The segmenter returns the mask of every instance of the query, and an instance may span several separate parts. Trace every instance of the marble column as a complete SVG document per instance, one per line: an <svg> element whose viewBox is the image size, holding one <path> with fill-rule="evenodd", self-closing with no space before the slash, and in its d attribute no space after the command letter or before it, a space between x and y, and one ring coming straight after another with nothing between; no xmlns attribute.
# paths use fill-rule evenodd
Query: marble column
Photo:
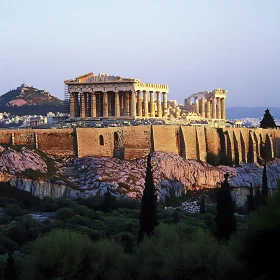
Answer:
<svg viewBox="0 0 280 280"><path fill-rule="evenodd" d="M70 93L70 118L76 117L75 116L75 97L74 93Z"/></svg>
<svg viewBox="0 0 280 280"><path fill-rule="evenodd" d="M210 119L211 117L211 102L210 98L207 98L206 111L206 118Z"/></svg>
<svg viewBox="0 0 280 280"><path fill-rule="evenodd" d="M136 117L136 95L134 90L132 90L131 93L131 115L132 117Z"/></svg>
<svg viewBox="0 0 280 280"><path fill-rule="evenodd" d="M138 116L141 117L142 117L142 94L140 90L138 90L137 93L137 104Z"/></svg>
<svg viewBox="0 0 280 280"><path fill-rule="evenodd" d="M199 102L198 97L195 97L195 113L197 114L201 113L199 111Z"/></svg>
<svg viewBox="0 0 280 280"><path fill-rule="evenodd" d="M129 100L129 92L125 92L124 99L124 116L128 116L130 115Z"/></svg>
<svg viewBox="0 0 280 280"><path fill-rule="evenodd" d="M217 99L217 119L221 119L221 100L218 96Z"/></svg>
<svg viewBox="0 0 280 280"><path fill-rule="evenodd" d="M96 96L94 92L92 92L91 95L91 117L96 117Z"/></svg>
<svg viewBox="0 0 280 280"><path fill-rule="evenodd" d="M80 94L80 116L81 118L85 118L85 96L83 92L81 93Z"/></svg>
<svg viewBox="0 0 280 280"><path fill-rule="evenodd" d="M80 113L79 102L79 96L77 92L75 92L74 95L74 103L75 117L79 117Z"/></svg>
<svg viewBox="0 0 280 280"><path fill-rule="evenodd" d="M162 111L161 96L161 92L156 92L157 96L157 117L162 117Z"/></svg>
<svg viewBox="0 0 280 280"><path fill-rule="evenodd" d="M212 100L212 119L216 119L216 97L213 97Z"/></svg>
<svg viewBox="0 0 280 280"><path fill-rule="evenodd" d="M168 108L167 101L167 93L165 92L163 92L163 116L166 117L168 116L168 110L167 106Z"/></svg>
<svg viewBox="0 0 280 280"><path fill-rule="evenodd" d="M204 119L205 117L205 100L203 96L201 99L201 115Z"/></svg>
<svg viewBox="0 0 280 280"><path fill-rule="evenodd" d="M115 94L115 116L119 117L120 115L120 101L119 103L120 99L119 96L119 92L116 91Z"/></svg>
<svg viewBox="0 0 280 280"><path fill-rule="evenodd" d="M119 92L120 100L120 116L124 116L124 94L122 91L120 94Z"/></svg>
<svg viewBox="0 0 280 280"><path fill-rule="evenodd" d="M108 116L112 116L112 99L111 92L106 94L108 95Z"/></svg>
<svg viewBox="0 0 280 280"><path fill-rule="evenodd" d="M103 117L108 117L108 94L107 92L103 92Z"/></svg>
<svg viewBox="0 0 280 280"><path fill-rule="evenodd" d="M143 101L144 105L144 117L147 118L149 117L148 102L148 95L147 91L143 91L144 99Z"/></svg>
<svg viewBox="0 0 280 280"><path fill-rule="evenodd" d="M150 117L155 117L155 113L154 98L154 92L152 91L150 91Z"/></svg>
<svg viewBox="0 0 280 280"><path fill-rule="evenodd" d="M224 120L226 120L226 109L225 102L225 98L222 98L221 101L221 118Z"/></svg>
<svg viewBox="0 0 280 280"><path fill-rule="evenodd" d="M88 117L88 93L84 93L85 107L85 117Z"/></svg>

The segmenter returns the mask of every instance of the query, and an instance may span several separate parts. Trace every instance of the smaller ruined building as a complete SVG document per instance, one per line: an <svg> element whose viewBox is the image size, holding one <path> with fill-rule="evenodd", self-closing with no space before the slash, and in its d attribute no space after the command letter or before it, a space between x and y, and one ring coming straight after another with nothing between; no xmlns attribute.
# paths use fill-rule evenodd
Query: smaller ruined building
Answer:
<svg viewBox="0 0 280 280"><path fill-rule="evenodd" d="M226 105L225 103L228 90L224 90L219 88L212 91L208 91L198 92L194 93L184 100L184 106L183 110L188 113L194 113L198 116L209 119L217 119L226 120Z"/></svg>
<svg viewBox="0 0 280 280"><path fill-rule="evenodd" d="M93 72L88 74L64 81L67 88L66 91L69 97L70 109L70 118L78 117L82 118L93 117L131 117L133 118L140 117L150 118L167 116L168 112L167 95L169 91L168 85L145 83L140 82L140 80L131 78L123 78L119 76L113 76L106 74L98 74L96 77ZM156 101L154 95L156 92Z"/></svg>

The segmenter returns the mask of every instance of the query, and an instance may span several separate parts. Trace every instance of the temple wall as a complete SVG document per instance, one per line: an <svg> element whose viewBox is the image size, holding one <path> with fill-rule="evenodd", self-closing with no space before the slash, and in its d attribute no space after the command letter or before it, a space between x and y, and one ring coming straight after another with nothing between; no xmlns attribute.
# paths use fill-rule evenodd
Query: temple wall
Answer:
<svg viewBox="0 0 280 280"><path fill-rule="evenodd" d="M145 126L112 127L108 128L96 128L58 129L0 130L0 143L12 145L26 145L43 151L48 154L62 156L68 156L77 155L78 157L93 156L103 156L116 157L128 160L144 157L151 151L159 151L176 153L187 159L206 160L207 153L212 153L217 155L223 153L230 157L235 164L250 162L256 162L265 156L269 159L275 157L280 157L280 130L276 129L267 129L227 128L219 129L207 127L202 127L171 125L162 126L158 125L152 126L149 125Z"/></svg>

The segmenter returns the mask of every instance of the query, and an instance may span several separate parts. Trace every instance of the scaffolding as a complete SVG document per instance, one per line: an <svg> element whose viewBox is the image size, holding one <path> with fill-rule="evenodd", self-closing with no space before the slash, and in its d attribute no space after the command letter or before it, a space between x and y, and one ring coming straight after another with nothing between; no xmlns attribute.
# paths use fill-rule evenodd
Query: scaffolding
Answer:
<svg viewBox="0 0 280 280"><path fill-rule="evenodd" d="M70 112L70 95L68 89L68 85L65 84L64 87L64 103L63 101L64 105L63 103L64 109L64 113L65 113L69 114Z"/></svg>

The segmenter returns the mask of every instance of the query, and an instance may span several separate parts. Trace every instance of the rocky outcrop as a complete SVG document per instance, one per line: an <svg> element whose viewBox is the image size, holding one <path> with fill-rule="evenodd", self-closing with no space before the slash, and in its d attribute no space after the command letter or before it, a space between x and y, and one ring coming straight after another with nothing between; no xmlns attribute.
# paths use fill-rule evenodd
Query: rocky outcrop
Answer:
<svg viewBox="0 0 280 280"><path fill-rule="evenodd" d="M144 158L132 161L126 161L108 157L65 158L54 163L57 168L57 172L54 177L49 179L45 178L34 180L23 175L26 169L38 170L43 174L48 172L48 167L44 159L35 151L24 148L17 151L13 149L0 147L0 181L9 181L11 185L40 197L47 196L58 197L62 196L77 197L86 197L94 195L103 195L109 187L112 194L118 197L129 197L140 199L141 197L144 185L146 168L146 159ZM245 164L239 167L233 167L223 166L215 167L202 161L190 160L185 160L176 154L171 153L155 152L152 157L152 164L153 168L154 182L158 191L159 198L163 199L171 194L180 195L184 194L187 189L198 189L213 188L219 185L224 179L224 175L227 171L230 175L230 184L235 188L233 192L234 197L237 202L244 203L250 184L254 187L261 186L263 167L255 164ZM280 159L275 159L267 164L267 170L269 185L272 189L277 187L280 176Z"/></svg>

